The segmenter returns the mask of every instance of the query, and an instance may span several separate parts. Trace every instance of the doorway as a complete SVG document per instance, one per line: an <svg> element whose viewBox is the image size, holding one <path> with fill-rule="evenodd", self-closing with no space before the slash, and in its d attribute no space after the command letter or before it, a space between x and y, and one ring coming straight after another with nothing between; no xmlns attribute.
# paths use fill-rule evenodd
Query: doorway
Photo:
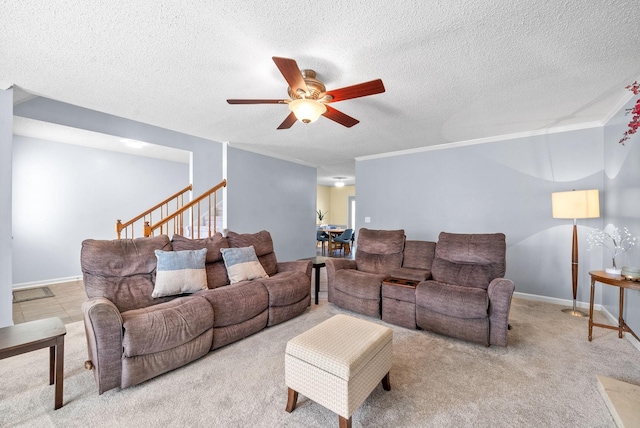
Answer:
<svg viewBox="0 0 640 428"><path fill-rule="evenodd" d="M348 223L347 227L353 229L355 232L356 212L356 197L354 196L349 196L348 199Z"/></svg>

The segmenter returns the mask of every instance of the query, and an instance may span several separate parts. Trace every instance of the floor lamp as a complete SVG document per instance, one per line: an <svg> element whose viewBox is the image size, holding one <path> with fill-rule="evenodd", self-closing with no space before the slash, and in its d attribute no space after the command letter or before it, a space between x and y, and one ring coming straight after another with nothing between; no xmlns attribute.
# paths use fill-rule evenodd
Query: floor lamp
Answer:
<svg viewBox="0 0 640 428"><path fill-rule="evenodd" d="M599 193L596 188L591 190L586 190L559 192L552 193L552 206L553 218L569 219L573 219L572 261L573 309L562 309L563 312L576 316L586 317L587 314L576 309L578 269L578 250L577 219L594 218L600 217L599 208Z"/></svg>

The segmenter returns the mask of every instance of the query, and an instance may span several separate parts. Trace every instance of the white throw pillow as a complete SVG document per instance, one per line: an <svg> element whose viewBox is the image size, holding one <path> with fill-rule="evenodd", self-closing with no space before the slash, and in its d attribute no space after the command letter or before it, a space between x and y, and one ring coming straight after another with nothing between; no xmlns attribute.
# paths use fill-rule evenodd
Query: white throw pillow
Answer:
<svg viewBox="0 0 640 428"><path fill-rule="evenodd" d="M192 293L207 288L207 280L205 263L207 248L197 250L169 251L155 250L157 261L156 279L152 296L154 298L175 295Z"/></svg>
<svg viewBox="0 0 640 428"><path fill-rule="evenodd" d="M221 248L222 254L227 271L228 276L231 284L242 281L268 277L263 267L257 257L253 246L239 248Z"/></svg>

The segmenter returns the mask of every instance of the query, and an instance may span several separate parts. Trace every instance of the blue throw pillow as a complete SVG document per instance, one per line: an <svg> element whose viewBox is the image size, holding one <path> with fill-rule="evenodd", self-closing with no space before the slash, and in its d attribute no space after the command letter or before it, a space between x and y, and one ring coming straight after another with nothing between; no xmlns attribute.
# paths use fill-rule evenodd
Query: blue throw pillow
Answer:
<svg viewBox="0 0 640 428"><path fill-rule="evenodd" d="M242 281L268 277L263 267L257 257L253 246L239 248L221 248L222 254L229 278L231 284Z"/></svg>
<svg viewBox="0 0 640 428"><path fill-rule="evenodd" d="M207 280L205 263L207 248L197 250L169 251L155 250L157 261L156 279L152 296L154 298L181 294L192 293L207 288Z"/></svg>

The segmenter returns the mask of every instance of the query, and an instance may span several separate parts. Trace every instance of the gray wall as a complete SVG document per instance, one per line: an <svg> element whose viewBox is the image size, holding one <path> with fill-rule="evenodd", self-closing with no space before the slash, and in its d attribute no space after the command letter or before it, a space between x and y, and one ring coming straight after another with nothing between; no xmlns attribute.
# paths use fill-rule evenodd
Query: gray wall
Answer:
<svg viewBox="0 0 640 428"><path fill-rule="evenodd" d="M125 138L133 139L193 152L192 174L193 194L198 196L218 183L222 180L222 143L196 137L111 115L44 98L39 97L16 106L15 115L48 122Z"/></svg>
<svg viewBox="0 0 640 428"><path fill-rule="evenodd" d="M279 261L286 261L315 256L315 246L316 169L229 147L227 155L228 174L227 204L228 229L240 233L253 233L264 229L270 232L274 241L275 252Z"/></svg>
<svg viewBox="0 0 640 428"><path fill-rule="evenodd" d="M82 240L89 238L98 239L115 239L115 219L129 219L189 184L189 164L174 162L17 136L13 137L13 287L40 281L62 280L81 275L79 260Z"/></svg>
<svg viewBox="0 0 640 428"><path fill-rule="evenodd" d="M356 226L377 229L403 228L408 239L423 239L436 241L440 231L460 233L505 233L507 241L507 276L516 283L516 292L548 297L561 303L572 298L571 283L571 249L572 221L551 218L551 192L576 189L603 188L602 127L584 130L560 133L375 159L356 161L356 172L358 205ZM578 301L589 302L589 270L601 267L601 252L587 252L586 237L591 227L602 228L602 219L579 220L580 265ZM371 223L365 225L363 217L371 217Z"/></svg>
<svg viewBox="0 0 640 428"><path fill-rule="evenodd" d="M12 211L12 140L13 118L13 90L0 90L0 328L13 324L12 317L12 237L11 233Z"/></svg>
<svg viewBox="0 0 640 428"><path fill-rule="evenodd" d="M630 266L640 267L640 134L632 135L630 139L626 141L624 146L617 143L627 129L631 116L625 114L626 109L633 107L638 97L634 97L627 105L623 107L605 127L604 131L605 151L604 179L605 191L605 214L604 225L614 225L621 228L627 227L632 234L637 237L636 246L633 250L616 257L617 267ZM625 294L624 319L635 333L640 334L640 313L637 309L640 305L640 292L628 289ZM619 315L619 293L617 288L604 285L599 285L603 293L603 303L608 311L616 317ZM607 267L611 264L609 252L604 252L603 266Z"/></svg>

